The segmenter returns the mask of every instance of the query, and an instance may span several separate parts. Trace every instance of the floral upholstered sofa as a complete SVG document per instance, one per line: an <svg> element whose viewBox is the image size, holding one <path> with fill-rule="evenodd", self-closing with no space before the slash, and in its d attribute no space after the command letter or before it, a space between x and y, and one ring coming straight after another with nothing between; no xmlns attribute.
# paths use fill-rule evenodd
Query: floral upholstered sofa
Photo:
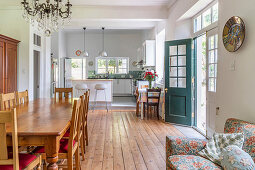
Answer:
<svg viewBox="0 0 255 170"><path fill-rule="evenodd" d="M212 170L221 169L221 167L215 164L209 160L198 155L197 153L202 150L205 146L207 142L206 140L198 139L194 139L182 137L170 137L166 136L166 170L173 169L177 169L181 170L186 169L208 169ZM250 155L255 163L255 124L249 123L244 121L231 118L227 120L225 124L224 133L243 133L245 137L244 144L242 149Z"/></svg>

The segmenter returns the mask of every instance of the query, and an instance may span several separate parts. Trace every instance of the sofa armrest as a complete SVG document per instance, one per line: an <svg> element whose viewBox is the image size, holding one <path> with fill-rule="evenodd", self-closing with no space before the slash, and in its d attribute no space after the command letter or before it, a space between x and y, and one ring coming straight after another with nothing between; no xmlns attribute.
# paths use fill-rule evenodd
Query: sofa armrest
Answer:
<svg viewBox="0 0 255 170"><path fill-rule="evenodd" d="M183 137L173 137L167 136L166 139L166 158L173 155L197 155L197 152L201 151L205 146L207 142L207 140L205 139L199 139Z"/></svg>

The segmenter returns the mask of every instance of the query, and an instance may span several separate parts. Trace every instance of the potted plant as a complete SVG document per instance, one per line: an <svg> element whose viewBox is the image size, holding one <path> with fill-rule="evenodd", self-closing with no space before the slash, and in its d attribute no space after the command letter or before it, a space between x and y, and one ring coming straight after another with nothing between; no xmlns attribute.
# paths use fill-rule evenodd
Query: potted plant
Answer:
<svg viewBox="0 0 255 170"><path fill-rule="evenodd" d="M155 71L154 73L150 71L146 71L145 74L144 79L148 81L149 83L149 89L153 88L152 87L152 81L154 81L157 76L158 78L158 76Z"/></svg>

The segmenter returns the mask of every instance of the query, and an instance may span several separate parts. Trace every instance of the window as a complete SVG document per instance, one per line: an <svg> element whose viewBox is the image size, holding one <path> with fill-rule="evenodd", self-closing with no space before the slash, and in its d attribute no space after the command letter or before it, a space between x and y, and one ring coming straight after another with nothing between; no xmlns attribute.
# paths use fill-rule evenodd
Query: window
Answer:
<svg viewBox="0 0 255 170"><path fill-rule="evenodd" d="M34 37L34 45L36 45L40 47L41 45L41 36L37 35L38 34L34 34L33 39Z"/></svg>
<svg viewBox="0 0 255 170"><path fill-rule="evenodd" d="M96 58L96 73L99 74L106 74L108 71L111 74L128 74L129 64L129 60L128 58L110 57L100 57Z"/></svg>
<svg viewBox="0 0 255 170"><path fill-rule="evenodd" d="M77 80L82 79L86 79L86 59L72 58L67 58L69 59L65 59L65 75L67 79L79 79Z"/></svg>
<svg viewBox="0 0 255 170"><path fill-rule="evenodd" d="M217 69L218 51L218 35L212 35L214 36L210 36L208 40L208 91L215 92L216 92L216 85L217 73Z"/></svg>
<svg viewBox="0 0 255 170"><path fill-rule="evenodd" d="M199 14L194 19L193 25L194 33L195 33L209 26L213 23L217 21L218 21L218 3L215 4L208 9L207 9Z"/></svg>

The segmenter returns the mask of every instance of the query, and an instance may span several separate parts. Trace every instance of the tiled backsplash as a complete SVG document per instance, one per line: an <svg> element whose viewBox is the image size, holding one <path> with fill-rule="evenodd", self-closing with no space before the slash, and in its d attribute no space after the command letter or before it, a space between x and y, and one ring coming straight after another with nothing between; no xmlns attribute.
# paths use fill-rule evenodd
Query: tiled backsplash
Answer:
<svg viewBox="0 0 255 170"><path fill-rule="evenodd" d="M143 71L129 71L129 73L127 74L111 74L110 73L109 78L128 78L141 79L142 77L141 75L145 72ZM94 78L103 77L106 75L104 74L96 74L95 71L88 71L88 78Z"/></svg>

